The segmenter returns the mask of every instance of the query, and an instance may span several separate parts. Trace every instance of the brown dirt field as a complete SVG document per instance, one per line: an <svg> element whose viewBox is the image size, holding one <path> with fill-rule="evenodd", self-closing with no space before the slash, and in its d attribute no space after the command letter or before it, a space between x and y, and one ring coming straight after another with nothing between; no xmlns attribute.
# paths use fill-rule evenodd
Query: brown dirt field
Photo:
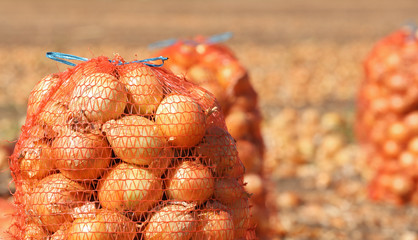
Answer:
<svg viewBox="0 0 418 240"><path fill-rule="evenodd" d="M260 106L265 119L264 128L266 140L274 139L276 133L269 131L274 117L285 107L292 107L299 110L312 107L321 112L334 111L344 114L349 122L353 120L355 95L363 74L361 64L365 56L376 41L408 22L418 22L418 0L369 0L337 1L329 0L307 1L302 0L288 1L283 0L203 1L180 0L176 1L102 0L81 1L23 0L19 1L0 1L0 140L15 140L25 117L27 97L35 83L48 73L65 70L67 66L49 60L44 56L47 51L56 51L88 57L118 53L128 60L146 58L153 52L146 45L159 40L188 37L196 35L209 35L230 31L234 33L234 37L226 43L233 49L240 60L248 69L253 83L260 97ZM277 227L281 234L268 239L388 239L418 240L418 208L411 206L400 207L367 201L365 190L366 183L360 171L352 166L357 164L356 159L351 159L349 163L331 173L331 183L325 187L319 187L311 182L316 179L311 174L321 173L321 167L312 163L299 166L295 171L312 171L306 175L302 174L297 177L273 176L275 192L294 191L301 197L302 203L295 208L279 209ZM6 190L9 174L5 171L2 186Z"/></svg>

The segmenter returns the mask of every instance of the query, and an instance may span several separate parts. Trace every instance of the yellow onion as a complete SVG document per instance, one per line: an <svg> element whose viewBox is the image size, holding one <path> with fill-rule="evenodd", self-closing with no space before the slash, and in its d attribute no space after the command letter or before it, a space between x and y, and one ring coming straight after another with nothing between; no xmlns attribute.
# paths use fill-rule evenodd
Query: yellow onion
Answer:
<svg viewBox="0 0 418 240"><path fill-rule="evenodd" d="M251 123L249 117L247 113L242 111L235 111L231 113L225 118L225 122L227 126L228 130L228 131L234 139L241 139L246 137L250 132L251 127Z"/></svg>
<svg viewBox="0 0 418 240"><path fill-rule="evenodd" d="M196 148L198 155L202 158L202 162L207 165L211 166L215 168L215 172L217 176L229 177L238 178L243 175L245 170L243 165L238 157L238 152L236 147L234 138L225 130L219 127L211 127L207 129L207 130L203 140Z"/></svg>
<svg viewBox="0 0 418 240"><path fill-rule="evenodd" d="M54 99L51 99L51 100L47 102L44 108L40 113L38 119L40 123L44 125L51 126L55 131L59 131L60 127L66 124L67 119L68 115L68 109L66 105Z"/></svg>
<svg viewBox="0 0 418 240"><path fill-rule="evenodd" d="M127 90L128 94L128 98L129 102L128 107L129 112L140 114L152 114L157 108L163 97L163 88L157 77L154 74L148 66L140 64L141 65L132 65L137 67L133 68L129 65L127 65L128 69L126 71L122 71L120 75L120 80L125 86Z"/></svg>
<svg viewBox="0 0 418 240"><path fill-rule="evenodd" d="M264 191L263 184L264 184L262 179L260 175L253 173L249 173L251 174L245 174L243 179L244 183L246 183L244 187L247 192L253 195L251 199L254 201L262 199L262 195Z"/></svg>
<svg viewBox="0 0 418 240"><path fill-rule="evenodd" d="M24 235L23 240L43 240L47 239L48 233L40 226L34 223L30 223L24 226Z"/></svg>
<svg viewBox="0 0 418 240"><path fill-rule="evenodd" d="M71 223L68 223L63 225L54 233L53 233L49 239L50 240L67 240L68 238L67 230L71 225Z"/></svg>
<svg viewBox="0 0 418 240"><path fill-rule="evenodd" d="M100 182L97 190L100 203L102 206L108 209L115 210L132 212L135 216L139 217L146 214L147 211L158 203L162 199L163 191L163 182L160 176L155 175L155 174L147 169L130 164L122 163L117 165L104 175Z"/></svg>
<svg viewBox="0 0 418 240"><path fill-rule="evenodd" d="M62 224L73 221L72 213L74 208L85 204L90 198L92 194L92 191L84 186L67 178L62 174L58 173L46 177L39 182L33 191L33 194L30 200L30 206L35 215L34 217L39 218L43 225L48 231L53 232L57 231Z"/></svg>
<svg viewBox="0 0 418 240"><path fill-rule="evenodd" d="M126 162L141 165L148 165L155 161L167 161L166 157L169 157L164 150L168 145L166 140L159 126L149 119L139 116L126 116L117 120L112 120L105 123L101 129L105 132L108 140L113 149L114 153L122 160Z"/></svg>
<svg viewBox="0 0 418 240"><path fill-rule="evenodd" d="M235 202L231 204L227 204L226 206L227 206L232 217L234 224L234 239L241 239L241 238L245 239L248 229L250 226L250 210L249 199L247 198L243 198L245 199L240 199Z"/></svg>
<svg viewBox="0 0 418 240"><path fill-rule="evenodd" d="M32 115L37 111L44 96L54 87L55 87L58 82L59 78L59 76L55 74L50 74L41 79L35 86L31 92L28 99L27 116L31 116Z"/></svg>
<svg viewBox="0 0 418 240"><path fill-rule="evenodd" d="M215 182L215 186L214 195L217 200L223 204L231 204L235 202L240 199L245 198L249 196L248 194L245 190L243 184L237 180L233 178L220 178Z"/></svg>
<svg viewBox="0 0 418 240"><path fill-rule="evenodd" d="M187 79L189 79L194 83L200 85L204 83L211 82L212 82L217 79L216 78L215 74L212 69L211 69L206 66L199 64L195 64L188 69L186 75Z"/></svg>
<svg viewBox="0 0 418 240"><path fill-rule="evenodd" d="M210 168L196 161L183 161L175 166L175 167L168 170L166 182L166 190L167 196L171 199L176 201L180 201L202 203L212 196L214 189L214 179L210 170Z"/></svg>
<svg viewBox="0 0 418 240"><path fill-rule="evenodd" d="M210 240L215 239L230 240L234 240L234 223L231 215L227 212L226 207L218 202L209 203L201 210L197 212L197 218L199 223L197 229L196 235L191 240Z"/></svg>
<svg viewBox="0 0 418 240"><path fill-rule="evenodd" d="M119 213L107 210L101 209L93 216L88 217L84 218L79 218L75 219L71 226L68 228L67 232L68 240L91 240L95 239L99 240L133 240L137 234L136 226L135 222L124 216Z"/></svg>
<svg viewBox="0 0 418 240"><path fill-rule="evenodd" d="M126 91L124 85L113 76L105 73L93 73L79 80L74 89L69 105L69 110L74 113L84 114L90 122L98 122L102 123L120 116L124 111L127 99Z"/></svg>
<svg viewBox="0 0 418 240"><path fill-rule="evenodd" d="M65 176L74 180L93 180L98 178L106 169L109 165L111 160L111 149L104 136L88 133L82 133L65 128L53 142L52 144L53 156L56 160L55 165L61 172Z"/></svg>
<svg viewBox="0 0 418 240"><path fill-rule="evenodd" d="M170 143L179 147L192 147L200 142L205 133L206 125L206 116L200 104L187 96L178 94L172 94L164 98L158 107L156 113L155 120Z"/></svg>
<svg viewBox="0 0 418 240"><path fill-rule="evenodd" d="M167 205L159 207L156 211L149 219L145 227L144 232L142 236L145 240L170 239L183 240L188 240L192 237L196 230L196 220L190 209L188 207L178 204L167 204Z"/></svg>
<svg viewBox="0 0 418 240"><path fill-rule="evenodd" d="M25 179L41 179L51 173L55 167L53 159L51 157L51 147L49 143L45 140L33 141L30 137L27 142L28 143L23 149L20 154L19 159L19 165L22 176Z"/></svg>
<svg viewBox="0 0 418 240"><path fill-rule="evenodd" d="M243 164L245 168L249 172L259 172L261 167L262 159L260 155L260 151L255 144L249 141L245 140L239 140L236 142L236 146L239 154L239 157Z"/></svg>

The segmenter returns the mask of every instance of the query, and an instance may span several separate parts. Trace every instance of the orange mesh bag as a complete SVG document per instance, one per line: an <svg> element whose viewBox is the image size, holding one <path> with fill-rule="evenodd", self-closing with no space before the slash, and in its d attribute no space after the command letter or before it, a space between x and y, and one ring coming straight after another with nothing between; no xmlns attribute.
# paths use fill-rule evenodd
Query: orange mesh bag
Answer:
<svg viewBox="0 0 418 240"><path fill-rule="evenodd" d="M261 114L258 105L258 96L251 83L246 69L239 61L231 49L220 42L230 37L230 33L226 33L209 37L198 36L192 39L162 41L151 45L151 47L164 47L157 52L155 56L165 56L169 58L164 67L170 70L174 73L180 76L186 76L186 78L202 87L215 95L219 102L225 115L226 123L229 132L237 142L237 147L240 153L240 157L249 175L246 176L247 190L253 190L252 203L254 203L254 217L259 229L266 228L268 220L265 203L266 196L266 192L265 188L258 184L262 182L263 175L262 170L262 164L264 152L264 143L261 133L261 129L260 125L262 120Z"/></svg>
<svg viewBox="0 0 418 240"><path fill-rule="evenodd" d="M369 185L369 191L371 199L386 201L398 204L402 204L410 202L418 204L418 97L418 42L416 30L402 29L395 32L378 42L364 62L365 77L358 94L358 105L356 125L357 137L367 154L368 164L375 174Z"/></svg>
<svg viewBox="0 0 418 240"><path fill-rule="evenodd" d="M249 194L244 190L243 176L245 171L239 158L235 142L226 129L224 118L217 101L212 94L182 78L176 76L151 61L167 59L162 57L151 59L129 62L118 56L111 60L106 57L98 57L91 60L61 53L47 53L49 58L74 66L63 72L48 75L39 82L30 94L26 120L11 159L11 168L16 188L14 196L17 209L16 220L9 233L16 239L68 239L73 240L116 239L124 240L145 239L256 239L250 220ZM76 65L68 60L83 62Z"/></svg>

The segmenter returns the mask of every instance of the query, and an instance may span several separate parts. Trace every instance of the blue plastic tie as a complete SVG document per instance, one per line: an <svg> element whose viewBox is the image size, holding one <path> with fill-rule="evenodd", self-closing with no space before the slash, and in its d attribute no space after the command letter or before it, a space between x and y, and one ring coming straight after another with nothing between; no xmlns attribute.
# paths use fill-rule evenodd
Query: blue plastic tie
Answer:
<svg viewBox="0 0 418 240"><path fill-rule="evenodd" d="M47 51L46 56L51 59L71 66L75 66L77 65L73 63L65 60L64 59L70 60L87 61L90 59L86 58L85 58L73 55L56 52L48 52ZM160 67L164 65L164 61L168 60L168 58L166 57L161 56L159 57L151 58L124 63L122 62L118 62L117 65L121 65L126 64L138 62L143 63L148 66L155 67ZM151 61L156 61L161 59L162 63L161 64L157 64L147 63ZM115 62L110 60L109 60L111 62Z"/></svg>
<svg viewBox="0 0 418 240"><path fill-rule="evenodd" d="M223 42L229 40L231 37L232 39L233 33L231 32L225 32L225 33L214 35L210 37L205 41L208 43L214 43Z"/></svg>
<svg viewBox="0 0 418 240"><path fill-rule="evenodd" d="M230 32L226 32L219 34L210 36L205 42L210 44L222 42L226 41L232 37L234 33ZM177 42L181 40L177 39L167 39L169 40L164 40L149 44L148 49L152 50L154 49L168 47L173 45ZM192 45L198 45L199 43L194 40L183 40L181 41L185 44Z"/></svg>
<svg viewBox="0 0 418 240"><path fill-rule="evenodd" d="M159 56L160 57L151 58L140 60L129 62L132 63L138 62L143 63L148 66L155 67L160 67L164 65L164 61L168 60L168 58L167 57ZM158 61L156 60L160 60L163 62L160 64L154 64L148 63L146 62L154 61Z"/></svg>
<svg viewBox="0 0 418 240"><path fill-rule="evenodd" d="M413 22L411 21L406 24L406 26L408 29L410 33L410 36L409 34L408 39L413 41L414 40L416 39L416 35L418 30L418 26Z"/></svg>
<svg viewBox="0 0 418 240"><path fill-rule="evenodd" d="M81 57L80 57L73 55L56 52L47 52L46 55L46 57L59 62L72 66L76 66L77 65L73 63L65 60L63 59L71 60L86 61L89 59Z"/></svg>
<svg viewBox="0 0 418 240"><path fill-rule="evenodd" d="M164 40L149 44L148 47L148 48L152 50L153 49L162 48L174 45L177 41L178 40L174 38L172 39Z"/></svg>

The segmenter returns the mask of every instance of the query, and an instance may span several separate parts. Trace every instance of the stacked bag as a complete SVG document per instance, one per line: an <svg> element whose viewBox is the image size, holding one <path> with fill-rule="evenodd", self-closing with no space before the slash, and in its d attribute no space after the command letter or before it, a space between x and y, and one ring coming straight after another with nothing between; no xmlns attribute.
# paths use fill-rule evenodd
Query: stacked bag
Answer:
<svg viewBox="0 0 418 240"><path fill-rule="evenodd" d="M358 94L358 108L356 124L357 137L366 154L367 164L373 172L370 182L369 189L370 197L375 200L384 201L399 204L411 203L418 204L418 42L416 30L405 28L394 32L377 43L364 62L365 77Z"/></svg>
<svg viewBox="0 0 418 240"><path fill-rule="evenodd" d="M113 60L103 56L90 60L66 54L48 53L49 58L75 66L65 71L48 75L39 81L29 96L26 120L11 159L11 169L16 188L14 196L17 207L16 221L9 231L15 239L68 239L72 240L115 239L255 239L254 229L250 224L250 198L244 187L243 179L245 170L239 158L236 143L226 128L223 114L216 98L206 90L175 75L156 64L152 64L150 60L166 60L162 58L128 62L116 55ZM76 65L66 60L84 61Z"/></svg>
<svg viewBox="0 0 418 240"><path fill-rule="evenodd" d="M242 161L247 171L245 178L246 188L252 195L254 223L258 226L258 233L268 231L269 220L269 213L267 209L273 209L266 206L266 183L262 169L264 152L265 148L260 126L262 118L258 103L258 96L251 83L247 69L242 65L230 48L220 42L230 38L230 33L226 33L209 37L197 36L192 39L183 39L163 41L152 45L152 47L161 47L154 56L164 56L170 58L164 66L178 76L184 76L189 80L214 94L222 107L228 131L235 140Z"/></svg>

